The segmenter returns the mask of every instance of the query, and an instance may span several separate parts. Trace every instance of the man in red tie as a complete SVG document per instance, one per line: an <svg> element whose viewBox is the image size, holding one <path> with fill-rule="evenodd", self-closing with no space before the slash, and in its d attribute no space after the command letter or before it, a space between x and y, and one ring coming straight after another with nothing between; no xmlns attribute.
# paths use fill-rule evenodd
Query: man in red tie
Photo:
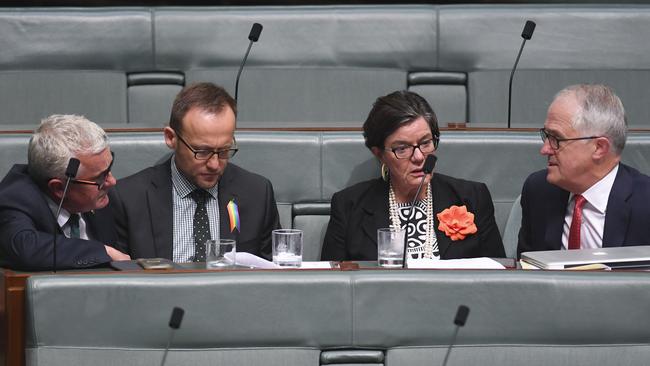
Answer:
<svg viewBox="0 0 650 366"><path fill-rule="evenodd" d="M621 101L609 87L602 85L582 85L568 86L558 93L549 107L546 120L540 132L543 143L540 153L548 158L547 169L530 174L524 184L521 197L522 217L517 253L529 251L592 248L650 244L650 177L620 162L621 154L625 145L627 130L624 108Z"/></svg>

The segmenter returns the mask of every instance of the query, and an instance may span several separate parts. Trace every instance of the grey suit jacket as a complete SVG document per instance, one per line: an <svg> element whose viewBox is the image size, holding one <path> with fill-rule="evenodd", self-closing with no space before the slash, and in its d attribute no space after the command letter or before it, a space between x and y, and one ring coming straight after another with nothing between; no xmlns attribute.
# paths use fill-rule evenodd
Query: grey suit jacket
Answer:
<svg viewBox="0 0 650 366"><path fill-rule="evenodd" d="M119 245L127 248L132 259L158 257L172 259L173 247L173 214L171 164L168 160L163 163L146 169L126 178L120 180L110 194L110 204L115 217ZM280 227L272 184L266 178L247 171L229 162L220 180L218 194L221 238L237 239L237 251L245 251L269 259L271 255L271 231ZM229 218L226 206L232 198L239 206L241 232L231 232Z"/></svg>

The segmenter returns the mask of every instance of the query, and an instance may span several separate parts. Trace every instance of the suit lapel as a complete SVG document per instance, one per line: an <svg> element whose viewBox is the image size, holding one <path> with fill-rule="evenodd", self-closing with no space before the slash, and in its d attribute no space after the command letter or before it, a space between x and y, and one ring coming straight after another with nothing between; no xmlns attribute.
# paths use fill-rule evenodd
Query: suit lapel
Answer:
<svg viewBox="0 0 650 366"><path fill-rule="evenodd" d="M106 209L102 209L95 211L91 211L81 214L87 225L87 232L91 238L106 244L113 244L116 240L116 234L110 225L106 225L108 217Z"/></svg>
<svg viewBox="0 0 650 366"><path fill-rule="evenodd" d="M446 252L452 244L451 239L444 233L439 230L439 221L437 214L453 205L466 204L465 202L458 202L458 196L456 192L452 191L449 185L443 184L437 177L435 173L431 178L431 183L433 198L433 210L434 228L438 244L440 258L445 258ZM467 207L467 211L472 211L474 207Z"/></svg>
<svg viewBox="0 0 650 366"><path fill-rule="evenodd" d="M166 258L172 258L173 254L173 203L172 192L171 169L171 163L169 159L167 162L158 166L154 176L152 178L150 187L147 191L146 195L148 209L151 220L152 235L156 256Z"/></svg>
<svg viewBox="0 0 650 366"><path fill-rule="evenodd" d="M102 239L106 235L102 230L102 225L98 222L94 211L91 211L80 214L86 223L86 232L90 238L94 239L99 241L109 243Z"/></svg>
<svg viewBox="0 0 650 366"><path fill-rule="evenodd" d="M603 236L603 247L621 246L625 241L628 226L630 221L629 219L631 208L629 202L633 192L633 181L628 172L623 164L621 164L608 199Z"/></svg>
<svg viewBox="0 0 650 366"><path fill-rule="evenodd" d="M564 227L564 220L568 204L569 194L567 191L559 190L556 198L548 197L547 198L548 205L546 207L546 212L547 224L545 228L545 234L544 241L546 244L548 250L558 250L562 248L562 238Z"/></svg>
<svg viewBox="0 0 650 366"><path fill-rule="evenodd" d="M239 205L237 187L232 182L234 178L235 171L228 165L224 171L219 183L218 196L220 237L226 239L233 239L238 240L239 233L236 228L231 233L230 226L230 217L227 210L227 206L230 201L233 200ZM241 226L240 229L244 229Z"/></svg>
<svg viewBox="0 0 650 366"><path fill-rule="evenodd" d="M31 194L32 197L40 197L43 199L35 199L31 201L28 209L32 209L31 203L37 205L37 208L33 209L33 211L38 213L37 222L42 223L44 228L48 228L48 232L54 228L58 234L64 234L62 229L59 225L56 219L55 214L50 207L48 203L48 199L45 193L43 193L39 190L34 190Z"/></svg>
<svg viewBox="0 0 650 366"><path fill-rule="evenodd" d="M377 182L371 189L362 207L363 216L361 220L361 226L364 233L373 244L377 245L377 228L386 228L390 226L389 219L388 192L388 184L381 180L377 180Z"/></svg>

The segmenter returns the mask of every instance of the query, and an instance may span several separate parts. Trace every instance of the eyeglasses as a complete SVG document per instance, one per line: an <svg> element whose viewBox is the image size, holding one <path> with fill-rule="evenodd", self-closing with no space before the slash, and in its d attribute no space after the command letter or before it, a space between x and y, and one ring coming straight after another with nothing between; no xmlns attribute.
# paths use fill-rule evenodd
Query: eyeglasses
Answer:
<svg viewBox="0 0 650 366"><path fill-rule="evenodd" d="M216 154L219 159L228 159L233 157L237 152L239 148L233 148L214 150L196 150L189 145L180 135L177 131L176 135L183 144L194 154L194 158L198 160L208 160L212 158ZM236 142L233 136L233 142L236 146Z"/></svg>
<svg viewBox="0 0 650 366"><path fill-rule="evenodd" d="M540 131L540 135L544 143L548 140L549 144L552 149L557 150L560 148L560 142L567 141L585 140L598 138L603 136L590 136L586 137L568 138L559 138L551 134L543 128Z"/></svg>
<svg viewBox="0 0 650 366"><path fill-rule="evenodd" d="M99 177L96 181L77 179L71 179L71 182L77 184L94 185L98 187L98 190L102 190L104 187L107 179L111 171L114 161L114 152L111 152L112 159L110 164L106 170L101 173Z"/></svg>
<svg viewBox="0 0 650 366"><path fill-rule="evenodd" d="M415 145L401 145L390 148L384 150L388 151L392 151L397 159L410 159L413 155L416 147L417 147L424 156L433 152L437 149L439 142L439 136L433 136L433 138L425 140Z"/></svg>

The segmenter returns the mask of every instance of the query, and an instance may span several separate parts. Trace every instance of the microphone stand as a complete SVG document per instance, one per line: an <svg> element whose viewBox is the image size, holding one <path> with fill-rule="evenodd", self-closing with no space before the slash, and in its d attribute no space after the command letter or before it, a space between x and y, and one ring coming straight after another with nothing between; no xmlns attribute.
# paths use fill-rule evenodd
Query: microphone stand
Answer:
<svg viewBox="0 0 650 366"><path fill-rule="evenodd" d="M410 205L408 218L404 234L403 257L402 269L408 268L406 267L407 253L407 248L408 234L407 236L408 225L411 221L413 216L414 211L413 209L419 195L421 191L426 176L432 172L434 167L437 160L436 156L432 154L427 156L423 165L423 175L415 195Z"/></svg>
<svg viewBox="0 0 650 366"><path fill-rule="evenodd" d="M511 126L511 111L512 103L511 105L512 93L512 85L514 74L518 65L521 55L525 45L526 41L531 39L536 25L533 21L528 20L525 24L525 26L521 36L522 36L523 40L518 53L515 63L511 72L509 80L508 99L508 111L507 128L509 129Z"/></svg>
<svg viewBox="0 0 650 366"><path fill-rule="evenodd" d="M453 334L452 339L447 350L442 366L446 366L448 361L449 356L451 352L452 348L456 341L457 335L461 327L465 325L470 309L464 305L459 305L454 321L455 326L456 324L455 330Z"/></svg>
<svg viewBox="0 0 650 366"><path fill-rule="evenodd" d="M70 182L76 175L80 164L79 160L75 158L70 158L65 174L67 178L64 188L63 194L59 203L57 209L55 217L54 227L53 250L53 263L52 267L55 274L57 270L57 232L59 227L58 220L63 203L67 193Z"/></svg>
<svg viewBox="0 0 650 366"><path fill-rule="evenodd" d="M252 27L248 38L250 41L247 50L239 68L236 79L235 92L235 101L239 100L238 99L238 90L240 78L242 72L253 44L255 42L258 40L260 35L263 28L261 24L255 22Z"/></svg>
<svg viewBox="0 0 650 366"><path fill-rule="evenodd" d="M169 349L172 342L175 330L179 329L184 315L184 309L178 307L174 307L171 316L169 323L170 331L167 343L160 366L164 366L165 364Z"/></svg>
<svg viewBox="0 0 650 366"><path fill-rule="evenodd" d="M513 77L517 66L521 55L525 44L527 40L523 39L522 43L519 50L517 57L509 78L508 110L507 128L509 129L511 126L511 107L512 91L512 87Z"/></svg>

